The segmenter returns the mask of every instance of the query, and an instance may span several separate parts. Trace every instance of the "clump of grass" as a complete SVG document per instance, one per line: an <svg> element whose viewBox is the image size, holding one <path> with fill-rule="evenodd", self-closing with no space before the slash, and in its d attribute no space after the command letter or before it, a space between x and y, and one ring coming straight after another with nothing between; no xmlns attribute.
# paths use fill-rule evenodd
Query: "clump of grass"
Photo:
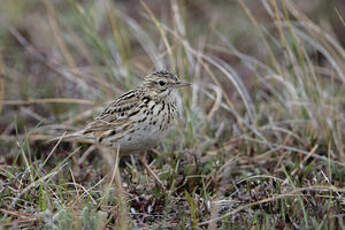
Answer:
<svg viewBox="0 0 345 230"><path fill-rule="evenodd" d="M6 52L0 58L0 125L1 136L0 175L0 227L7 227L61 229L103 229L107 228L160 229L172 228L189 229L243 229L258 228L267 229L302 228L306 229L345 228L343 216L344 208L344 112L345 51L336 38L311 20L291 1L264 1L257 3L271 23L266 23L253 11L251 3L237 0L236 12L251 32L251 36L241 39L241 43L255 44L255 49L249 53L231 39L237 37L228 32L230 27L225 19L228 14L219 14L222 20L214 20L213 10L233 9L231 5L224 3L204 6L210 9L200 20L209 17L210 24L198 25L192 13L203 8L192 8L187 2L174 0L161 10L143 1L138 7L140 14L131 15L129 3L114 3L107 1L81 3L73 0L67 6L56 3L36 3L45 10L32 13L46 22L33 36L30 26L5 23L8 35L16 41L14 45L3 48ZM123 158L116 165L121 169L106 164L108 155L89 143L46 143L53 136L58 136L67 131L77 130L98 111L103 103L123 91L134 87L139 78L152 70L167 67L193 83L193 88L181 94L185 110L184 119L157 148L152 150L149 161L168 189L165 193L146 175L134 156ZM39 46L45 43L45 34L49 40L50 47L46 48ZM39 89L35 85L43 82L49 88ZM24 77L33 84L23 84ZM9 42L0 40L0 44Z"/></svg>

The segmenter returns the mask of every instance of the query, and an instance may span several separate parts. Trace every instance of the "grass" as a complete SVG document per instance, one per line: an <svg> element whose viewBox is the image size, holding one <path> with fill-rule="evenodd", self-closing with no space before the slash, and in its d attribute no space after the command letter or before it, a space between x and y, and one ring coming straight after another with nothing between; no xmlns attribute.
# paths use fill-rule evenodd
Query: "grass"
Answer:
<svg viewBox="0 0 345 230"><path fill-rule="evenodd" d="M171 1L163 7L148 2L78 1L73 0L57 2L35 1L24 3L4 3L11 13L3 13L0 19L0 219L0 228L57 229L316 229L345 229L345 186L345 119L345 64L345 49L331 28L326 29L291 0L253 2L238 0L232 4L224 1L204 2L199 5L191 1ZM176 72L184 79L193 83L193 87L181 93L184 109L184 121L178 123L163 142L149 153L148 161L168 189L163 192L146 173L136 156L122 157L118 162L114 155L89 143L46 142L51 138L79 129L97 113L105 103L125 91L134 87L143 75L162 67ZM336 22L345 28L340 8L335 8Z"/></svg>

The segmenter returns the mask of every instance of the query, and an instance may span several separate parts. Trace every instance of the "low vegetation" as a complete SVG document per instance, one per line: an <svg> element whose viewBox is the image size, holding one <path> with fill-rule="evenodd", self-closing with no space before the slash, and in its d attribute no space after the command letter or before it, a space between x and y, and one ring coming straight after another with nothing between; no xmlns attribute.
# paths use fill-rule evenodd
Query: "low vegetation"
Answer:
<svg viewBox="0 0 345 230"><path fill-rule="evenodd" d="M332 19L317 23L292 0L248 1L183 1L173 0L159 6L152 1L25 1L15 0L2 3L7 12L0 15L0 229L112 229L265 229L345 229L345 86L345 45L338 40L331 26L336 22L339 28L345 29L344 8L332 8ZM185 107L183 119L148 157L149 164L168 188L164 192L145 171L136 156L122 157L118 163L120 175L110 162L115 155L100 150L91 143L48 141L52 138L80 129L95 116L105 103L123 92L136 86L144 75L159 69L169 69L193 84L193 88L180 92Z"/></svg>

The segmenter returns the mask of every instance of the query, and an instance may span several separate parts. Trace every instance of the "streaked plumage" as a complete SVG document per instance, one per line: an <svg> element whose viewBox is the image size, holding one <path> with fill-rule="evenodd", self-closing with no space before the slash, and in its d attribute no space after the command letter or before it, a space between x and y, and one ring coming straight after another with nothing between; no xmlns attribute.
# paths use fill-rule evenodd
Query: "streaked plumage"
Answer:
<svg viewBox="0 0 345 230"><path fill-rule="evenodd" d="M151 74L145 77L141 85L135 89L125 93L110 103L92 122L88 124L86 128L76 135L95 139L102 145L115 148L119 146L121 154L125 154L142 151L143 152L155 146L166 133L173 123L176 118L182 113L182 107L177 92L177 88L188 86L191 84L182 82L178 79L176 75L166 71L159 71Z"/></svg>

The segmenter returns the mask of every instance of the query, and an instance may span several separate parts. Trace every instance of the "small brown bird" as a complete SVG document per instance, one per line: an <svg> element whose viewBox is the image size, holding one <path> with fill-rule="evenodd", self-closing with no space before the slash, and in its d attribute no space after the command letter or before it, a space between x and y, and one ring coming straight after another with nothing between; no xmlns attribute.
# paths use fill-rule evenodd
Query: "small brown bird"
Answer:
<svg viewBox="0 0 345 230"><path fill-rule="evenodd" d="M136 153L141 154L141 160L144 166L148 171L157 181L162 187L162 183L154 172L148 167L145 156L146 151L157 145L162 138L166 135L169 128L173 125L176 118L182 114L182 104L177 92L178 88L189 86L192 84L179 80L176 75L167 71L160 71L147 75L139 87L123 94L112 102L91 122L82 130L74 134L69 135L64 138L79 137L95 139L100 145L113 148L120 148L120 155Z"/></svg>

